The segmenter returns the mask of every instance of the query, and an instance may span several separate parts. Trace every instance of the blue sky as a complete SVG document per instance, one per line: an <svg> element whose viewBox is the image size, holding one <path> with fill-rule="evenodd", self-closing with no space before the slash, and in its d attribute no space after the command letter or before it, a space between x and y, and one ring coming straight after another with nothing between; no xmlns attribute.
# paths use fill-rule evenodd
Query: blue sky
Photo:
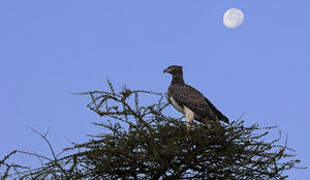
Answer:
<svg viewBox="0 0 310 180"><path fill-rule="evenodd" d="M164 93L170 82L170 77L161 73L167 65L176 64L183 65L186 82L200 90L225 114L231 119L236 119L246 111L244 118L249 124L258 123L263 126L278 125L283 134L287 134L289 145L297 150L298 157L303 161L302 165L310 166L309 144L307 138L309 136L310 78L310 41L309 1L305 0L294 1L290 0L262 0L258 1L238 0L207 1L203 0L191 1L187 0L153 1L138 0L98 1L68 1L38 1L0 1L0 81L1 85L0 92L1 125L0 130L0 158L13 149L32 150L48 154L48 148L39 137L26 127L32 127L42 132L51 127L49 138L58 151L69 145L69 141L82 142L87 140L86 134L93 134L100 131L90 123L100 119L86 108L87 98L73 95L70 93L106 88L105 78L109 78L118 88L127 83L128 88L152 90ZM227 29L222 22L224 11L233 7L241 9L245 15L245 22L238 29ZM290 171L291 178L304 179L310 176L310 170Z"/></svg>

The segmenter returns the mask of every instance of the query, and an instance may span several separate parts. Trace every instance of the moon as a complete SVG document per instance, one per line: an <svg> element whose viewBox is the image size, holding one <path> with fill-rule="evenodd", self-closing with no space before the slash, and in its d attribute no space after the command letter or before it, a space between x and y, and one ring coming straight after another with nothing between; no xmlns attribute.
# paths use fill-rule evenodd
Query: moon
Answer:
<svg viewBox="0 0 310 180"><path fill-rule="evenodd" d="M230 8L232 9L228 9L225 13L223 17L223 22L226 27L233 29L238 27L242 24L244 20L244 16L243 12L239 9L235 8Z"/></svg>

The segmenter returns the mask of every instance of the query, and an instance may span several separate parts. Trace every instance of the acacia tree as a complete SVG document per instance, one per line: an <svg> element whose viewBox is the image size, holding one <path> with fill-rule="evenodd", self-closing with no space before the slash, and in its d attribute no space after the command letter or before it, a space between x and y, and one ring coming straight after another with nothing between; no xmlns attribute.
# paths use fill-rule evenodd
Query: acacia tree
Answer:
<svg viewBox="0 0 310 180"><path fill-rule="evenodd" d="M131 90L125 87L118 94L108 80L110 91L92 91L78 94L89 96L91 102L86 106L92 111L103 117L101 122L93 123L104 129L103 133L91 136L88 142L80 144L74 144L62 152L68 155L57 156L46 136L36 131L46 142L50 147L52 158L31 152L14 151L0 161L0 177L5 178L27 179L194 179L235 179L239 180L246 179L286 179L285 171L297 167L298 160L294 159L293 150L287 147L286 143L280 144L280 137L268 142L262 140L276 127L260 127L256 124L245 126L242 120L233 121L228 124L209 124L193 123L193 129L188 132L184 119L167 116L165 110L168 105L163 94L140 90ZM38 158L43 163L40 167L34 168L8 163L8 158L17 152ZM156 103L141 103L154 100L154 95L157 99Z"/></svg>

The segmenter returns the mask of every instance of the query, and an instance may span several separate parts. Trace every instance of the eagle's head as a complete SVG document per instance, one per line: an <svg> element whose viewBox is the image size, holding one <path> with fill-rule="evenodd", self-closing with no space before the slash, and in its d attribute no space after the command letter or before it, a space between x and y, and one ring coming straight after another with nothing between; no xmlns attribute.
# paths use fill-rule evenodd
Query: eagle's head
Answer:
<svg viewBox="0 0 310 180"><path fill-rule="evenodd" d="M163 70L163 73L169 73L173 75L173 74L182 73L183 72L182 68L184 67L176 65L172 65Z"/></svg>

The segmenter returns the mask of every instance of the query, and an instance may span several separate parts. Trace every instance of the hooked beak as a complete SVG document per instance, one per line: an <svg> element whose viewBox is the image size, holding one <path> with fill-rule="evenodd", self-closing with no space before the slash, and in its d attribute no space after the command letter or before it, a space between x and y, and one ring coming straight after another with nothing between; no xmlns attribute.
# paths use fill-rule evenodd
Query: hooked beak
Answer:
<svg viewBox="0 0 310 180"><path fill-rule="evenodd" d="M164 69L163 72L164 73L169 73L169 70L168 69Z"/></svg>

